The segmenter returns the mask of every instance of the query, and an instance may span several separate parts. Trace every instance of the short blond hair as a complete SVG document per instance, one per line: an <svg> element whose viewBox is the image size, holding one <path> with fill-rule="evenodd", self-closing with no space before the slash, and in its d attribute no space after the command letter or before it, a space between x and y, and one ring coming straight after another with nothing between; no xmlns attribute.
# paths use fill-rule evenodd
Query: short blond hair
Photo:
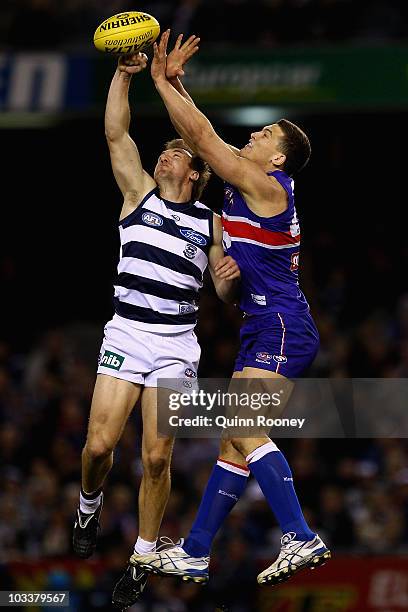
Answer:
<svg viewBox="0 0 408 612"><path fill-rule="evenodd" d="M209 180L211 175L210 165L201 158L187 145L183 139L174 139L165 143L165 150L178 148L183 149L189 152L191 156L191 160L190 164L191 168L199 173L199 177L198 180L193 182L192 195L192 199L195 201L201 198L203 191Z"/></svg>

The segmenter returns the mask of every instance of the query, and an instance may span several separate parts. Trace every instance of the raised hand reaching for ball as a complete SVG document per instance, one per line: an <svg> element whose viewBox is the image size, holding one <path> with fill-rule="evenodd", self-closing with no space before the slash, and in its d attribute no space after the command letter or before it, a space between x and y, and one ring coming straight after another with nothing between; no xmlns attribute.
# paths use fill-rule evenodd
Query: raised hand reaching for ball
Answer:
<svg viewBox="0 0 408 612"><path fill-rule="evenodd" d="M199 49L198 43L200 42L200 38L192 34L182 45L183 34L180 34L177 39L173 50L168 54L166 62L166 78L171 79L180 76L184 76L184 66L189 60Z"/></svg>
<svg viewBox="0 0 408 612"><path fill-rule="evenodd" d="M190 36L182 45L183 34L179 35L172 51L167 56L167 47L171 29L167 29L162 35L158 44L154 43L153 47L154 51L154 56L151 68L151 73L154 80L165 78L171 80L184 75L184 66L189 60L199 49L198 45L200 38L194 35Z"/></svg>
<svg viewBox="0 0 408 612"><path fill-rule="evenodd" d="M124 72L128 74L135 74L140 72L146 68L148 59L146 54L139 52L138 53L120 56L118 62L118 67L119 71Z"/></svg>

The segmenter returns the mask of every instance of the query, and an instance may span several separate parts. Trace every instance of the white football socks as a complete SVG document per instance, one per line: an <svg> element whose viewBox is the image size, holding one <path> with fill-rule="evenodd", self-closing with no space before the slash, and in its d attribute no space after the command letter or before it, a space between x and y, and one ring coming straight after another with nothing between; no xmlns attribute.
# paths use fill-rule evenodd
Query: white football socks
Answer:
<svg viewBox="0 0 408 612"><path fill-rule="evenodd" d="M134 548L134 552L137 554L145 554L151 552L155 552L157 540L153 541L155 542L150 542L143 539L139 536L135 544Z"/></svg>
<svg viewBox="0 0 408 612"><path fill-rule="evenodd" d="M86 499L83 495L81 490L80 493L80 511L85 514L90 514L95 512L98 508L101 502L102 498L102 491L95 499Z"/></svg>

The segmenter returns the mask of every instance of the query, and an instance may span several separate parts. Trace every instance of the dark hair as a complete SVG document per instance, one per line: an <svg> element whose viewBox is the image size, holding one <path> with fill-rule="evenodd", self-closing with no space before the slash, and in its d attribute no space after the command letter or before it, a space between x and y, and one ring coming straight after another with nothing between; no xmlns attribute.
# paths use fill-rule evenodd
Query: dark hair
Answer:
<svg viewBox="0 0 408 612"><path fill-rule="evenodd" d="M310 142L306 134L295 124L285 119L281 119L277 123L283 132L285 137L281 141L280 147L281 151L286 157L285 163L283 164L282 169L290 176L300 171L308 163L311 153L311 147Z"/></svg>
<svg viewBox="0 0 408 612"><path fill-rule="evenodd" d="M199 200L207 183L208 183L211 173L210 167L204 160L194 153L192 149L188 146L186 144L183 139L174 139L165 143L165 149L172 149L179 148L184 149L190 153L192 157L190 164L191 168L199 173L199 177L198 180L193 182L192 195L192 200Z"/></svg>

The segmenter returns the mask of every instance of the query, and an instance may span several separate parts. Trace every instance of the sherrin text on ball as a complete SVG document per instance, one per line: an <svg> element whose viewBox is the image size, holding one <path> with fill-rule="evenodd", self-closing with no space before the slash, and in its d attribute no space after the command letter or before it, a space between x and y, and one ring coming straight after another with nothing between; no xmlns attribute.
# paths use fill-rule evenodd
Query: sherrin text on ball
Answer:
<svg viewBox="0 0 408 612"><path fill-rule="evenodd" d="M94 45L100 51L107 53L117 54L121 55L141 51L151 45L157 38L160 32L160 26L157 20L152 16L146 13L137 11L131 11L129 12L117 14L107 19L100 24L96 30L94 36Z"/></svg>

